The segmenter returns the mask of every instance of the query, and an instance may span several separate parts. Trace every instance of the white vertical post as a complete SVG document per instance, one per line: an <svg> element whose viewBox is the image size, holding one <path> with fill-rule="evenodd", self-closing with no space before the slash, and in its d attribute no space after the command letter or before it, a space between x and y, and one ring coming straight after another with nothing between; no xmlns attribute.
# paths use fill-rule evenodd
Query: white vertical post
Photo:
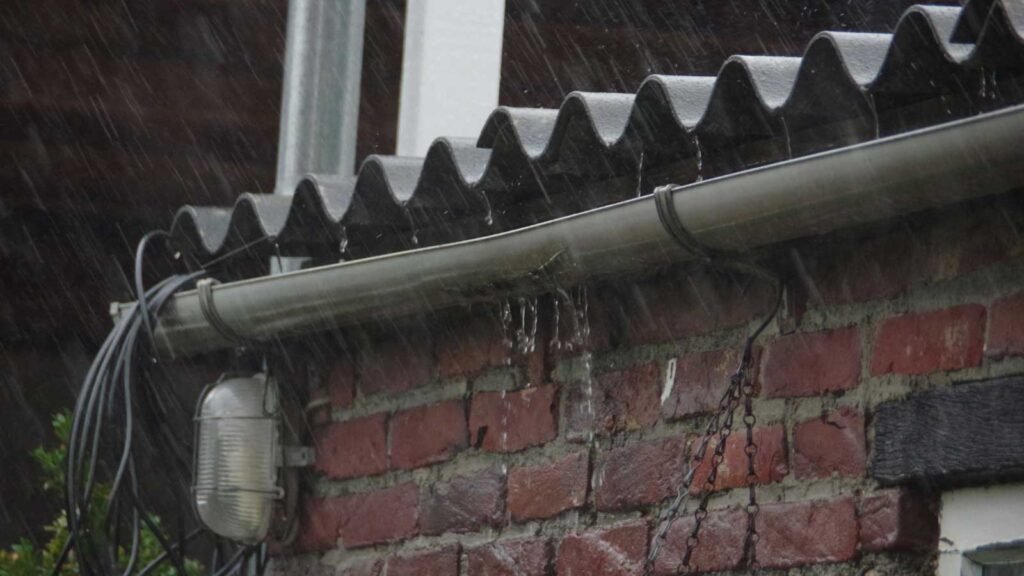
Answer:
<svg viewBox="0 0 1024 576"><path fill-rule="evenodd" d="M407 5L397 147L397 155L423 156L434 139L439 136L475 137L498 102L505 0L410 0Z"/></svg>

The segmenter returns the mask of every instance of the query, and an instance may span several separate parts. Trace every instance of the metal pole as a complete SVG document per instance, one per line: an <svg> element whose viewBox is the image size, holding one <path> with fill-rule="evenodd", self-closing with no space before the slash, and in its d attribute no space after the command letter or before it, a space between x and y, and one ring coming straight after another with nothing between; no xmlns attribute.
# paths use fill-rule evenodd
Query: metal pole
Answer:
<svg viewBox="0 0 1024 576"><path fill-rule="evenodd" d="M354 172L361 75L366 0L290 0L288 16L277 171L275 194L292 195L301 178L310 173L348 176Z"/></svg>

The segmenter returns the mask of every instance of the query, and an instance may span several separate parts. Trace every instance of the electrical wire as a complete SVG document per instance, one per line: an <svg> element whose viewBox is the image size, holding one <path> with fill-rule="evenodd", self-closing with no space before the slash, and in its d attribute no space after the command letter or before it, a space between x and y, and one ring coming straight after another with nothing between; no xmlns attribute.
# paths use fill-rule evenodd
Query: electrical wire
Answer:
<svg viewBox="0 0 1024 576"><path fill-rule="evenodd" d="M186 576L186 545L205 531L199 528L186 533L184 522L179 520L177 542L172 542L148 511L140 487L137 463L141 448L149 448L162 457L170 456L172 472L191 479L191 445L174 432L171 423L176 416L191 421L192 412L186 411L175 394L151 382L150 371L156 364L154 326L160 311L178 291L192 287L207 274L205 269L265 239L250 243L207 264L197 271L173 275L146 289L142 281L147 249L155 239L168 240L167 232L157 231L144 235L136 248L134 282L136 302L120 315L89 368L75 402L65 465L65 509L69 536L56 561L52 574L58 576L73 554L79 572L85 576L144 575L167 562L179 576ZM227 576L251 563L249 573L260 574L265 566L265 549L240 545L223 567L210 566L214 576ZM142 530L150 532L164 551L139 570ZM181 503L182 489L172 480L169 484L176 501ZM102 494L106 508L101 515L94 507Z"/></svg>

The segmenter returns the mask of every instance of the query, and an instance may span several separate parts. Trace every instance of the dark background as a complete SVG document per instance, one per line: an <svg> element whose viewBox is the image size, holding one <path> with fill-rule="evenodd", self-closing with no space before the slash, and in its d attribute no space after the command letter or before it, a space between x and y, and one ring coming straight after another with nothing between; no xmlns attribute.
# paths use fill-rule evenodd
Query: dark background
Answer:
<svg viewBox="0 0 1024 576"><path fill-rule="evenodd" d="M130 298L126 282L135 243L146 230L167 227L180 204L230 204L240 191L269 192L273 189L287 0L7 0L0 5L0 436L0 546L24 536L37 538L59 505L45 498L28 450L50 439L49 416L71 402L79 381L109 327L108 302ZM555 106L571 90L633 92L648 73L713 75L726 57L733 53L799 55L810 36L823 29L891 30L909 0L610 0L606 1L508 0L500 99L505 106ZM358 147L358 157L394 152L401 70L405 0L368 0Z"/></svg>

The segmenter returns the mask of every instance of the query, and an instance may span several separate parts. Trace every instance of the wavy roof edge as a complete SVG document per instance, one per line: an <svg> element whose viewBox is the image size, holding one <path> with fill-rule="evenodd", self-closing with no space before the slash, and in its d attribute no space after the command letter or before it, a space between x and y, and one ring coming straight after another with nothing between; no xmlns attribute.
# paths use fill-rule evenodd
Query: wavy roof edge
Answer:
<svg viewBox="0 0 1024 576"><path fill-rule="evenodd" d="M703 177L701 163L724 165L709 175L718 175L758 165L737 158L734 149L758 141L783 139L788 156L794 156L796 134L829 123L842 124L840 144L850 144L921 126L898 115L890 124L886 114L897 105L939 99L951 119L1024 102L1024 0L970 0L963 8L919 5L907 9L892 33L823 32L813 37L800 57L734 56L726 60L715 77L650 75L635 94L572 92L557 110L498 107L486 122L478 139L438 138L423 158L369 156L354 177L311 175L300 183L293 196L242 193L231 208L186 206L178 211L170 228L175 241L208 258L268 236L282 244L335 246L343 258L351 231L370 230L380 246L363 246L362 255L384 253L417 243L417 229L434 228L433 243L462 238L446 232L455 214L469 214L481 224L467 234L478 236L534 222L506 222L494 228L495 214L527 193L547 198L546 182L563 177L577 183L606 180L655 171L687 158L698 163L690 181ZM801 145L796 156L829 148L830 143ZM383 237L396 231L406 236L396 243ZM584 201L581 209L596 207Z"/></svg>

